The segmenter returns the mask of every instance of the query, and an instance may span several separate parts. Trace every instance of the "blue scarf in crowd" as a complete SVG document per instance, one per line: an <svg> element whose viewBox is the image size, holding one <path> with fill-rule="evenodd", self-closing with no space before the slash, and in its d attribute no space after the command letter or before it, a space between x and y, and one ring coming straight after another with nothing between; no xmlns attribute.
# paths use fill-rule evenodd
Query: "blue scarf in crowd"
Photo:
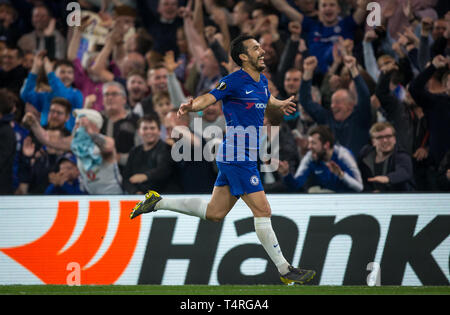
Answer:
<svg viewBox="0 0 450 315"><path fill-rule="evenodd" d="M83 167L86 171L89 171L102 164L102 155L94 153L95 145L90 135L86 131L84 127L79 127L75 132L73 139L71 143L71 148L72 152L76 155L77 159L82 163Z"/></svg>

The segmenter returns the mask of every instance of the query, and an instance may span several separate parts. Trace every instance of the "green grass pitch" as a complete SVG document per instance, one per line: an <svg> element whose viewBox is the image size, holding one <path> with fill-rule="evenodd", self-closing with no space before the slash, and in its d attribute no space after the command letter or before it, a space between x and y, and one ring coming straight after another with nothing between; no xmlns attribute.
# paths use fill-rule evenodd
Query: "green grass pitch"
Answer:
<svg viewBox="0 0 450 315"><path fill-rule="evenodd" d="M218 286L198 285L167 286L157 285L98 285L73 286L51 285L0 285L0 295L31 295L35 294L44 295L450 295L450 286L376 286L372 287L366 286L311 286L245 285L222 285Z"/></svg>

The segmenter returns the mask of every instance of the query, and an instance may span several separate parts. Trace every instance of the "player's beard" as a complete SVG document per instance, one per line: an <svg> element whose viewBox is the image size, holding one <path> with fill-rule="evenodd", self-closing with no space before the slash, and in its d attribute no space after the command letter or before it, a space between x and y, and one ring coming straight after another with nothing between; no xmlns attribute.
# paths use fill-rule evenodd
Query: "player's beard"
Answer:
<svg viewBox="0 0 450 315"><path fill-rule="evenodd" d="M264 65L260 65L259 62L259 57L258 57L254 59L252 59L251 58L250 63L253 68L259 72L260 72L264 71L266 67L265 63L262 64Z"/></svg>

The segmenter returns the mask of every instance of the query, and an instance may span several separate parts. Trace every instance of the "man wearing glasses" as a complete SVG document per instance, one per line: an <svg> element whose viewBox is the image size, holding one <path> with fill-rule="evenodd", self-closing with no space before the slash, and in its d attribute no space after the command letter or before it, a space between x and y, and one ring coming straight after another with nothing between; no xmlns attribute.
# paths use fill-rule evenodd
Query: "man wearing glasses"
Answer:
<svg viewBox="0 0 450 315"><path fill-rule="evenodd" d="M414 190L413 169L411 157L397 145L395 129L389 122L380 122L373 124L369 132L372 140L372 145L367 145L361 150L358 162L364 185L364 191L371 192L383 192L406 191Z"/></svg>
<svg viewBox="0 0 450 315"><path fill-rule="evenodd" d="M113 81L104 84L102 90L104 111L103 112L104 123L100 131L103 134L114 139L118 157L119 166L122 172L127 162L129 152L137 143L135 140L135 135L137 131L137 123L139 116L127 109L127 97L125 89L120 83Z"/></svg>

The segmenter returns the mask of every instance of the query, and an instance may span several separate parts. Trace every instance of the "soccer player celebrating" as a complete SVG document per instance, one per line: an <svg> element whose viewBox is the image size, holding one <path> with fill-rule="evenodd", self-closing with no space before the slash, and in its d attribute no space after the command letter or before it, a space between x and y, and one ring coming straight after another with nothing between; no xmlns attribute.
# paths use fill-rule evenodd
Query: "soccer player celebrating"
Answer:
<svg viewBox="0 0 450 315"><path fill-rule="evenodd" d="M278 100L270 94L266 77L261 72L265 69L264 56L265 52L255 38L243 33L231 42L231 57L241 69L232 73L220 80L215 89L194 99L189 99L187 103L181 104L178 112L179 116L203 110L217 101L222 100L224 113L227 124L226 136L216 156L216 161L219 171L210 201L206 202L201 198L177 198L163 199L156 191L150 191L145 195L145 199L137 204L132 211L130 216L131 220L141 214L159 210L168 210L199 217L203 219L217 222L223 219L233 207L240 197L251 210L254 216L255 231L259 240L278 270L282 281L286 284L295 283L303 284L314 277L316 271L295 268L288 263L282 253L271 223L271 209L262 186L258 169L256 154L259 144L259 129L263 126L264 114L266 106L277 106L287 115L295 111L295 105L292 101L293 96L285 100Z"/></svg>

